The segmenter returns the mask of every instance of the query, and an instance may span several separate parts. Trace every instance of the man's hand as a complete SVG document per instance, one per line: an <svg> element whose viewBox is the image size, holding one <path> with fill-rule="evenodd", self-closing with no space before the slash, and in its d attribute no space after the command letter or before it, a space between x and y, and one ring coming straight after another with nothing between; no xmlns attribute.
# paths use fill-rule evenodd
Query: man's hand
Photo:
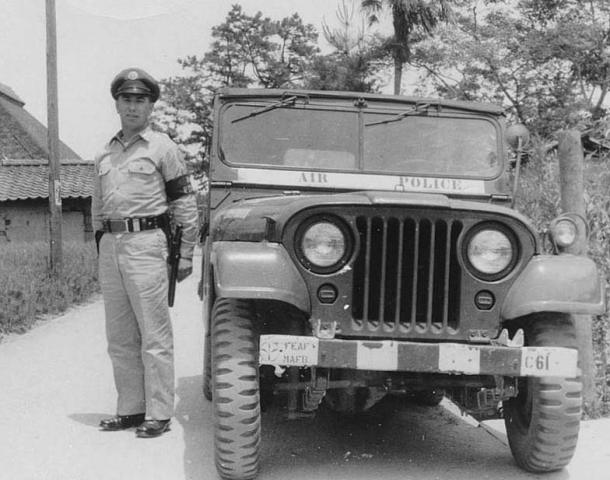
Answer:
<svg viewBox="0 0 610 480"><path fill-rule="evenodd" d="M176 280L180 282L192 274L193 265L192 259L184 258L180 258L178 265L178 270Z"/></svg>

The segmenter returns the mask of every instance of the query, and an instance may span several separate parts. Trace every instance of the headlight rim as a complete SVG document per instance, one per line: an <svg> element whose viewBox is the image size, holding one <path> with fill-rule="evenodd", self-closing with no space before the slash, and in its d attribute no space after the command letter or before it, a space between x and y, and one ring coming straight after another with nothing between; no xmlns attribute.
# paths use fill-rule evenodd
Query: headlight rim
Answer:
<svg viewBox="0 0 610 480"><path fill-rule="evenodd" d="M553 254L573 253L577 254L582 252L586 246L589 236L589 227L584 217L577 213L570 212L564 213L553 219L545 233L545 239L551 243ZM570 245L558 243L557 225L564 221L570 222L575 229L575 236L574 240Z"/></svg>
<svg viewBox="0 0 610 480"><path fill-rule="evenodd" d="M293 242L294 250L299 263L307 270L317 274L326 275L334 273L342 269L349 261L353 255L354 249L354 243L352 231L344 220L339 217L332 214L316 214L302 221L295 231ZM306 232L313 226L319 223L330 223L337 227L343 235L345 243L345 248L343 254L338 261L329 266L320 266L313 263L309 260L303 251L302 246L302 241Z"/></svg>
<svg viewBox="0 0 610 480"><path fill-rule="evenodd" d="M522 253L516 234L510 227L503 223L495 221L484 221L473 226L467 231L462 244L462 255L463 261L468 271L475 277L480 280L487 282L495 282L505 278L514 271L520 260ZM478 270L471 261L468 252L469 247L473 238L483 230L494 230L500 232L508 239L512 249L513 255L506 267L495 273L488 273Z"/></svg>
<svg viewBox="0 0 610 480"><path fill-rule="evenodd" d="M569 248L576 244L579 239L579 230L578 226L575 221L571 218L567 217L559 217L552 222L550 229L549 228L554 244L558 247L564 249ZM571 242L567 243L560 241L561 234L558 227L562 224L569 224L573 229L573 238Z"/></svg>

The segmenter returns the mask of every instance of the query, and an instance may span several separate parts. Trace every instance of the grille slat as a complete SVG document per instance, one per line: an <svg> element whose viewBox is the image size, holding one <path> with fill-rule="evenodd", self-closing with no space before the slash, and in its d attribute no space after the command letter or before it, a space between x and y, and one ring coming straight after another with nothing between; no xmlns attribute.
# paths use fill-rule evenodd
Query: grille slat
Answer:
<svg viewBox="0 0 610 480"><path fill-rule="evenodd" d="M434 285L435 280L434 275L435 249L431 248L429 254L428 284L427 301L426 330L427 329L432 327L432 312L433 298L435 283ZM435 223L431 224L430 244L435 246L436 232Z"/></svg>
<svg viewBox="0 0 610 480"><path fill-rule="evenodd" d="M395 278L397 288L396 295L395 307L394 324L399 326L400 322L402 291L402 287L403 283L402 281L404 245L404 222L400 222L399 225L398 246L397 265L396 277Z"/></svg>
<svg viewBox="0 0 610 480"><path fill-rule="evenodd" d="M413 264L412 268L413 276L413 286L411 298L411 316L410 314L411 321L406 323L410 325L416 320L417 316L417 287L419 279L418 278L419 250L419 244L420 232L419 223L415 223L415 229L414 233L415 239L413 249Z"/></svg>
<svg viewBox="0 0 610 480"><path fill-rule="evenodd" d="M450 264L451 256L446 254L444 270L450 274L445 275L445 279L443 291L443 329L447 328L447 323L449 303L449 289L450 287L449 282L451 274L450 268ZM453 221L449 225L449 229L448 234L446 237L445 252L451 252L451 244L452 234L454 226Z"/></svg>
<svg viewBox="0 0 610 480"><path fill-rule="evenodd" d="M366 233L365 256L364 285L364 307L363 309L364 315L362 319L365 321L368 321L369 302L370 293L371 277L371 259L372 229L371 227L372 223L372 219L368 218L366 222L367 228Z"/></svg>
<svg viewBox="0 0 610 480"><path fill-rule="evenodd" d="M387 273L387 249L383 248L381 252L381 275L380 292L379 313L379 318L383 318L384 314L386 297L385 299L386 285L385 281ZM389 223L385 222L383 224L382 245L387 245L388 224Z"/></svg>
<svg viewBox="0 0 610 480"><path fill-rule="evenodd" d="M388 215L383 217L357 217L356 222L361 244L360 253L355 264L352 314L354 331L389 332L398 335L414 332L420 334L440 333L458 329L460 289L460 271L457 259L457 239L463 227L461 222L415 216L401 217Z"/></svg>

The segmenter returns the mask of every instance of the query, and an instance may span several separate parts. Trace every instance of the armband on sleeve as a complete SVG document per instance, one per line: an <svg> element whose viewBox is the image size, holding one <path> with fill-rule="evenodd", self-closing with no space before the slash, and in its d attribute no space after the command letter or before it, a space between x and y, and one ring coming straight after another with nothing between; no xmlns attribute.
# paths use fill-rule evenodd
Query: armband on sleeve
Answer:
<svg viewBox="0 0 610 480"><path fill-rule="evenodd" d="M187 174L166 182L165 186L166 194L170 201L174 201L186 195L193 193L193 190L190 182L189 175Z"/></svg>

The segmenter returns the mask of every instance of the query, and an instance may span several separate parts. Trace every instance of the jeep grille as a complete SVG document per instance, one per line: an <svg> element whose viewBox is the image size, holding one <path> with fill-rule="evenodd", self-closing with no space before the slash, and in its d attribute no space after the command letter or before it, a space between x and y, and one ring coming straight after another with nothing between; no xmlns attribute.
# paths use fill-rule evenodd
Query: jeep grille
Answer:
<svg viewBox="0 0 610 480"><path fill-rule="evenodd" d="M461 221L412 216L402 217L389 215L372 217L358 216L356 222L360 243L360 250L355 263L354 276L352 316L352 329L365 335L371 332L403 334L408 333L425 334L457 331L459 319L461 286L460 282L461 270L457 260L457 240L463 228Z"/></svg>

